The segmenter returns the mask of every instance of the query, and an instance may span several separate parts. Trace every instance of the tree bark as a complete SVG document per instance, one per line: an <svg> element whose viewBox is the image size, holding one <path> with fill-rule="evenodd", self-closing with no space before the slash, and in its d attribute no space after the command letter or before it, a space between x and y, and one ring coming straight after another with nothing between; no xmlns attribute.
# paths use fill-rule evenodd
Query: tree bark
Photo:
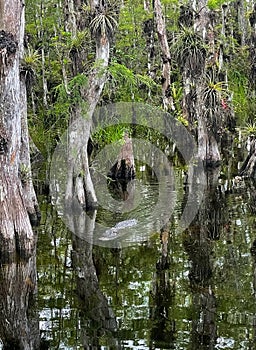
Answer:
<svg viewBox="0 0 256 350"><path fill-rule="evenodd" d="M81 98L86 104L86 109L82 111L81 106L77 105L73 107L71 120L71 124L69 136L68 163L69 164L66 195L66 202L70 203L74 197L78 200L81 206L87 209L93 209L97 207L97 200L94 188L89 169L89 163L87 151L87 147L90 135L93 114L98 103L106 80L106 76L105 71L109 61L109 55L111 34L108 30L104 31L98 30L93 32L96 46L95 59L95 63L90 73L87 85L81 88ZM104 13L107 5L98 0L93 0L90 5L92 18ZM69 27L74 28L84 29L84 24L78 15L80 10L77 3L71 0L67 0L67 3L73 3L68 5L68 8L74 8L77 14L75 27L73 23ZM72 63L78 65L75 71L82 73L78 66L83 66L76 62ZM78 150L76 159L73 158L74 150ZM72 15L72 21L75 19Z"/></svg>
<svg viewBox="0 0 256 350"><path fill-rule="evenodd" d="M114 180L121 181L129 182L131 180L135 178L135 169L134 158L133 154L132 141L128 136L129 135L125 134L124 139L124 144L122 147L116 163L112 166L109 173L108 172L108 176Z"/></svg>
<svg viewBox="0 0 256 350"><path fill-rule="evenodd" d="M256 140L253 138L250 143L250 150L245 160L240 169L239 173L240 175L248 178L252 178L256 179Z"/></svg>
<svg viewBox="0 0 256 350"><path fill-rule="evenodd" d="M24 22L24 5L22 1L6 0L0 1L1 14L0 19L0 123L0 234L1 252L5 254L13 254L17 253L25 257L30 255L36 242L36 237L33 232L29 218L29 215L32 219L33 223L36 223L39 215L37 202L33 187L31 176L28 133L26 118L26 96L25 83L20 77L20 64L23 54Z"/></svg>
<svg viewBox="0 0 256 350"><path fill-rule="evenodd" d="M168 42L164 17L163 15L161 1L159 0L153 1L154 13L155 18L158 37L159 42L162 53L162 94L163 106L166 111L170 110L174 110L174 107L170 90L170 86L171 82L170 78L171 64L171 58L169 46Z"/></svg>
<svg viewBox="0 0 256 350"><path fill-rule="evenodd" d="M249 19L251 30L250 43L249 47L250 59L251 66L250 64L250 86L252 87L255 97L256 79L256 4L254 4L254 7Z"/></svg>
<svg viewBox="0 0 256 350"><path fill-rule="evenodd" d="M195 58L184 58L183 75L184 96L183 103L183 110L186 117L189 122L191 130L194 130L196 122L197 124L196 133L198 141L198 155L200 160L207 166L219 166L221 158L218 143L216 139L216 127L213 121L217 118L217 114L219 110L218 105L220 101L216 99L216 106L209 108L205 100L204 94L208 86L206 80L207 67L216 63L217 62L209 62L209 57L215 55L214 38L213 29L210 18L206 0L199 0L195 3L191 1L190 7L196 15L193 16L189 24L193 23L194 34L198 41L203 42L209 41L210 52L206 52L201 42L201 48L198 47L198 51ZM210 66L209 74L213 75L213 82L215 79L215 72L218 67ZM218 125L219 130L221 130L221 125Z"/></svg>

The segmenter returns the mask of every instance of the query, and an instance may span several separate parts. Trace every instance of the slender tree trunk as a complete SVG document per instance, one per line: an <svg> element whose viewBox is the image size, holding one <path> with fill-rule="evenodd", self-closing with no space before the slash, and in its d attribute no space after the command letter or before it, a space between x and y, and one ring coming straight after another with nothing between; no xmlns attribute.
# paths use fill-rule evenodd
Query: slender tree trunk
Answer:
<svg viewBox="0 0 256 350"><path fill-rule="evenodd" d="M254 96L255 96L256 82L256 4L254 4L254 7L249 19L250 23L251 31L250 42L250 46L249 50L250 54L250 60L251 64L250 71L250 85L253 89Z"/></svg>
<svg viewBox="0 0 256 350"><path fill-rule="evenodd" d="M250 56L250 74L249 78L250 86L250 93L252 97L255 97L256 79L256 3L254 6L252 13L250 15L249 20L251 29L250 44L249 52ZM240 170L240 174L246 177L250 177L256 179L256 142L255 137L251 137L249 144L249 152Z"/></svg>
<svg viewBox="0 0 256 350"><path fill-rule="evenodd" d="M145 20L143 24L144 28L143 27L144 34L146 38L147 52L147 72L149 76L153 79L155 79L155 72L153 69L155 58L154 50L155 52L154 45L154 22L152 18ZM150 98L151 93L150 88L149 91L148 95Z"/></svg>
<svg viewBox="0 0 256 350"><path fill-rule="evenodd" d="M23 53L24 23L24 5L22 1L6 0L0 0L0 7L1 11L0 18L0 128L0 234L1 251L5 253L18 253L24 256L30 255L36 242L36 238L32 230L29 215L33 218L33 222L37 221L38 206L31 179L28 138L28 133L26 119L26 92L24 82L20 77L20 63Z"/></svg>
<svg viewBox="0 0 256 350"><path fill-rule="evenodd" d="M89 163L88 159L87 148L90 132L93 114L98 103L106 80L105 70L108 65L109 59L111 33L107 29L105 32L95 28L92 32L94 36L96 47L94 68L91 70L86 87L81 87L81 98L86 104L86 110L82 110L80 105L74 106L72 116L69 138L69 151L68 162L69 166L68 173L66 197L66 202L69 203L75 197L84 208L91 209L97 207L97 200L89 169ZM79 14L81 10L76 3L71 0L67 0L65 8L73 8L76 12L76 27L73 22L69 25L72 29L76 28L80 30L84 29L84 24L83 20ZM107 5L98 0L93 0L90 5L92 18L105 13ZM77 61L72 64L78 64L76 71L82 73L79 68L82 63ZM79 150L77 154L76 162L74 162L74 150ZM71 16L72 21L75 19Z"/></svg>
<svg viewBox="0 0 256 350"><path fill-rule="evenodd" d="M196 89L198 98L196 106L196 110L198 123L198 148L199 158L207 165L218 165L221 159L219 150L217 142L212 131L213 130L209 130L209 125L207 122L207 115L208 117L207 108L203 100L203 91L202 87L204 84L203 80L203 76L205 72L205 66L199 79ZM199 0L198 2L196 11L200 14L195 21L195 30L202 36L203 40L209 39L209 34L213 32L213 28L211 27L209 15L209 11L207 8L207 1L203 0Z"/></svg>
<svg viewBox="0 0 256 350"><path fill-rule="evenodd" d="M174 107L171 94L170 87L171 82L170 78L171 64L171 58L169 46L167 38L166 27L162 9L161 0L153 0L153 6L156 25L159 43L161 48L162 56L162 92L163 106L165 110L174 110Z"/></svg>

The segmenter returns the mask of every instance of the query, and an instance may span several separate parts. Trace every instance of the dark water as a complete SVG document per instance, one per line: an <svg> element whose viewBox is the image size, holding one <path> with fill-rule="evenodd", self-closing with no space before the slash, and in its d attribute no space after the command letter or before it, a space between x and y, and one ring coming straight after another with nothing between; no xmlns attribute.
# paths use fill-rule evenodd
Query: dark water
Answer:
<svg viewBox="0 0 256 350"><path fill-rule="evenodd" d="M185 231L181 232L177 226L186 201L186 192L183 184L184 178L180 169L175 169L174 176L173 190L175 201L174 209L167 226L162 230L149 220L144 229L141 225L137 234L142 237L139 243L126 247L108 247L92 245L69 231L45 196L40 197L42 220L38 230L37 271L38 286L37 301L33 308L38 317L41 336L50 349L224 349L256 349L256 243L254 249L254 241L256 237L256 189L253 182L245 182L238 178L234 179L222 178L216 182L209 180L198 212L192 223ZM142 174L138 180L143 186L139 205L124 217L108 214L108 210L100 209L96 221L114 225L117 220L133 217L143 221L143 215L148 216L156 202L159 191L159 187L154 178L148 176L145 180Z"/></svg>

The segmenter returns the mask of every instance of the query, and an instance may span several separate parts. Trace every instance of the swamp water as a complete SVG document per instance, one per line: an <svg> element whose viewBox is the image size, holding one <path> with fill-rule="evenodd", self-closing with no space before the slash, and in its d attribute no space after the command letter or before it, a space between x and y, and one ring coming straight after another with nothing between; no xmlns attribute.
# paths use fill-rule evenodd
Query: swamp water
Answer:
<svg viewBox="0 0 256 350"><path fill-rule="evenodd" d="M256 349L256 245L254 241L256 237L256 188L253 182L244 183L241 179L221 180L205 189L203 200L193 223L183 232L178 231L177 224L183 211L186 192L184 188L182 171L177 167L174 171L175 185L173 189L175 204L169 223L161 233L159 227L150 221L150 215L159 195L159 187L154 178L141 174L135 185L142 188L139 206L123 216L111 214L103 209L99 209L96 221L113 227L119 221L126 219L144 220L144 216L148 216L145 227L141 226L137 228L137 234L141 236L140 242L128 247L107 247L91 244L70 232L46 196L39 196L42 218L38 233L37 264L38 293L33 312L38 317L41 336L45 341L45 348L56 349L204 349ZM145 231L151 232L145 236Z"/></svg>

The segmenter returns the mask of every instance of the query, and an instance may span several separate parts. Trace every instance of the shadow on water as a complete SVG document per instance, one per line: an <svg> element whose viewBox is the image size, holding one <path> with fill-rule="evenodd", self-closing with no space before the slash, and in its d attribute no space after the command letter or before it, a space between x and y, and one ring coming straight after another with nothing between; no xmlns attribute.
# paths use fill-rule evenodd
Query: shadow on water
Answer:
<svg viewBox="0 0 256 350"><path fill-rule="evenodd" d="M83 239L82 230L93 233L96 218L96 213L73 222L74 234L69 231L45 195L40 197L42 220L38 233L37 266L34 255L29 261L4 264L0 269L1 330L0 335L6 349L39 349L41 340L41 349L195 349L255 349L256 335L256 310L255 306L256 284L256 218L256 187L254 181L247 182L239 178L227 179L216 171L207 173L207 182L202 203L192 223L182 234L178 231L177 224L191 189L183 184L184 180L182 169L176 168L174 172L176 197L176 205L168 223L160 229L152 227L152 234L136 245L124 248L109 248L92 245ZM158 192L158 186L149 174L145 174L145 202L147 207ZM133 215L144 215L139 206L137 211L133 210ZM114 225L117 218L108 216L107 220Z"/></svg>

